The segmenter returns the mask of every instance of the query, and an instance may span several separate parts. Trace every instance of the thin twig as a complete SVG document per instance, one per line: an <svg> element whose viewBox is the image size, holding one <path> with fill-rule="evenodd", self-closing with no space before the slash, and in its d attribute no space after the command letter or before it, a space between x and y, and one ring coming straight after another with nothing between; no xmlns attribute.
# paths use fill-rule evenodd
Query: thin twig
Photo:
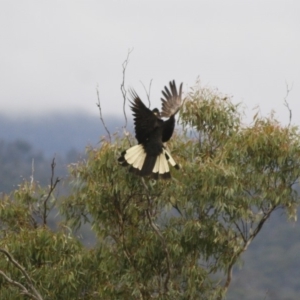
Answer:
<svg viewBox="0 0 300 300"><path fill-rule="evenodd" d="M264 224L269 218L271 214L278 206L274 205L274 206L270 208L268 212L266 212L262 219L259 222L257 226L253 232L250 236L247 242L244 247L243 251L246 251L248 247L253 240L260 231Z"/></svg>
<svg viewBox="0 0 300 300"><path fill-rule="evenodd" d="M235 264L236 260L237 259L233 259L229 266L227 270L227 277L224 287L225 290L227 290L231 282L232 278L232 273L233 265Z"/></svg>
<svg viewBox="0 0 300 300"><path fill-rule="evenodd" d="M31 165L32 169L32 172L30 178L30 189L31 191L33 186L34 180L34 157L32 160L32 167Z"/></svg>
<svg viewBox="0 0 300 300"><path fill-rule="evenodd" d="M47 223L47 218L48 214L47 203L50 198L51 195L55 189L57 185L60 181L60 178L58 177L57 176L54 182L54 172L56 164L55 161L55 156L52 160L51 167L51 171L50 186L48 194L44 201L43 206L44 206L43 215L43 224L46 225Z"/></svg>
<svg viewBox="0 0 300 300"><path fill-rule="evenodd" d="M140 81L146 93L149 105L148 107L150 108L151 106L150 94L151 92L151 87L153 79L150 80L148 91L146 88L143 82L141 81Z"/></svg>
<svg viewBox="0 0 300 300"><path fill-rule="evenodd" d="M159 229L154 222L153 222L150 214L151 198L149 194L149 190L144 180L144 178L141 178L143 184L147 193L146 196L147 196L148 204L148 208L146 211L147 216L151 227L152 227L154 231L161 240L162 244L163 247L166 254L167 273L166 276L164 283L164 288L166 294L168 291L168 284L170 277L171 273L170 268L170 259L169 252L167 246L166 241Z"/></svg>
<svg viewBox="0 0 300 300"><path fill-rule="evenodd" d="M233 223L234 223L240 234L244 242L246 243L246 239L243 232L242 231L237 223L237 222L234 221Z"/></svg>
<svg viewBox="0 0 300 300"><path fill-rule="evenodd" d="M1 270L0 269L0 273L8 283L17 287L21 290L20 293L20 294L29 296L30 297L37 300L40 299L36 297L27 290L25 286L24 286L20 283L16 281L13 280L9 277Z"/></svg>
<svg viewBox="0 0 300 300"><path fill-rule="evenodd" d="M100 119L108 135L110 141L111 143L111 135L107 127L106 126L105 122L102 115L101 105L99 91L99 87L98 84L96 89L97 93L97 100L98 102L96 104L99 109Z"/></svg>
<svg viewBox="0 0 300 300"><path fill-rule="evenodd" d="M133 48L128 50L127 57L123 63L122 66L122 74L123 74L121 86L120 88L122 93L123 99L123 112L125 120L125 123L124 128L128 127L127 126L127 119L125 107L127 96L127 91L125 87L125 80L126 70L129 62L129 58L131 53L133 50Z"/></svg>
<svg viewBox="0 0 300 300"><path fill-rule="evenodd" d="M288 97L291 90L292 90L293 86L293 84L290 89L288 85L286 81L286 94L284 98L284 104L287 108L289 113L289 122L288 127L290 126L292 118L292 111L287 100Z"/></svg>
<svg viewBox="0 0 300 300"><path fill-rule="evenodd" d="M0 252L4 253L12 264L18 269L19 269L26 279L32 293L31 293L21 284L15 281L10 278L2 271L0 271L0 273L9 283L14 285L20 288L22 293L31 297L34 299L39 300L43 300L42 296L39 293L35 288L33 284L32 280L26 271L12 256L9 252L1 248L0 247Z"/></svg>

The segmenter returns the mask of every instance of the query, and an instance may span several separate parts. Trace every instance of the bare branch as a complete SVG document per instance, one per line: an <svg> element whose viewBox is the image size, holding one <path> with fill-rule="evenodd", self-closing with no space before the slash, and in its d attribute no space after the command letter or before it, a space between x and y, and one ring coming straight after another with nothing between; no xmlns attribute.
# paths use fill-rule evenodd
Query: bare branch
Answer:
<svg viewBox="0 0 300 300"><path fill-rule="evenodd" d="M254 230L252 234L250 236L245 245L243 249L243 251L246 251L248 247L253 240L260 231L264 224L269 218L271 214L278 206L274 206L270 208L268 212L265 213L263 217L259 222L257 226Z"/></svg>
<svg viewBox="0 0 300 300"><path fill-rule="evenodd" d="M242 231L239 226L237 222L234 221L233 223L234 223L242 238L245 243L246 243L246 239L243 232Z"/></svg>
<svg viewBox="0 0 300 300"><path fill-rule="evenodd" d="M123 74L121 86L121 90L123 97L123 110L125 121L124 129L125 128L127 127L127 119L125 107L127 96L127 91L125 87L125 79L126 71L129 61L129 57L131 53L133 50L133 48L128 50L127 57L123 63L122 66L123 71L122 72Z"/></svg>
<svg viewBox="0 0 300 300"><path fill-rule="evenodd" d="M43 224L45 225L47 224L48 210L47 203L51 196L51 195L55 189L57 185L60 181L60 179L58 176L54 181L54 172L56 164L55 161L55 156L52 160L51 167L51 171L50 186L48 194L45 199L43 203Z"/></svg>
<svg viewBox="0 0 300 300"><path fill-rule="evenodd" d="M225 290L227 290L231 282L232 278L232 273L233 265L235 264L236 260L237 259L233 259L229 266L227 270L227 277L224 287Z"/></svg>
<svg viewBox="0 0 300 300"><path fill-rule="evenodd" d="M99 87L98 84L96 89L97 93L97 100L98 102L96 103L99 109L100 119L108 135L110 141L111 143L111 135L107 127L106 126L104 119L103 120L101 105L99 91Z"/></svg>
<svg viewBox="0 0 300 300"><path fill-rule="evenodd" d="M34 157L32 160L32 167L31 165L32 169L32 172L30 178L30 189L32 189L34 180Z"/></svg>
<svg viewBox="0 0 300 300"><path fill-rule="evenodd" d="M151 102L150 97L151 87L153 79L150 80L148 91L142 81L140 81L146 93L149 105L149 109L151 106Z"/></svg>
<svg viewBox="0 0 300 300"><path fill-rule="evenodd" d="M13 280L9 277L1 270L0 269L0 273L8 283L17 287L21 290L20 293L24 295L26 295L34 299L39 299L37 298L28 291L23 285L18 282Z"/></svg>
<svg viewBox="0 0 300 300"><path fill-rule="evenodd" d="M288 126L290 126L292 118L292 111L287 100L288 97L291 90L292 90L293 86L293 85L289 88L288 84L287 83L286 81L286 94L284 98L284 104L287 108L289 113L289 122Z"/></svg>
<svg viewBox="0 0 300 300"><path fill-rule="evenodd" d="M33 299L38 300L43 300L42 296L39 293L35 288L32 280L26 271L12 256L9 252L4 249L0 248L0 252L1 252L6 255L9 261L18 269L19 269L26 279L30 289L32 292L31 294L23 285L18 282L15 281L10 278L1 270L0 269L0 273L9 283L18 287L21 289L21 293L29 296Z"/></svg>

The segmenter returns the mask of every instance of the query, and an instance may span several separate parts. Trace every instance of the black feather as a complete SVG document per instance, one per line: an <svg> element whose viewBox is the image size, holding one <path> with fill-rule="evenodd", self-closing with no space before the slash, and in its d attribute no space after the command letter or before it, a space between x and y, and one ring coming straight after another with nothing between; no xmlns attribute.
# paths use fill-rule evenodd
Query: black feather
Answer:
<svg viewBox="0 0 300 300"><path fill-rule="evenodd" d="M144 162L143 166L140 173L140 176L146 176L151 175L153 169L157 158L157 156L155 156L147 155Z"/></svg>
<svg viewBox="0 0 300 300"><path fill-rule="evenodd" d="M157 109L151 110L145 106L145 105L134 90L129 90L132 100L130 102L130 106L133 113L136 138L138 143L142 145L143 149L137 148L136 155L144 155L145 157L144 162L139 160L138 157L134 157L135 153L135 149L129 152L126 160L126 151L123 152L118 160L120 164L124 166L131 163L130 172L140 176L147 176L151 175L154 178L170 178L170 172L166 172L167 168L163 167L162 171L154 172L153 171L157 159L163 151L164 147L163 143L167 142L171 137L173 133L175 125L175 115L178 111L181 105L182 87L181 83L178 94L175 82L174 80L169 83L170 88L165 86L162 92L164 98L162 98L162 111L161 116L170 118L164 122L160 117L160 113ZM174 166L174 161L172 158L172 163ZM169 159L166 155L166 159L169 160ZM134 159L130 156L133 155Z"/></svg>

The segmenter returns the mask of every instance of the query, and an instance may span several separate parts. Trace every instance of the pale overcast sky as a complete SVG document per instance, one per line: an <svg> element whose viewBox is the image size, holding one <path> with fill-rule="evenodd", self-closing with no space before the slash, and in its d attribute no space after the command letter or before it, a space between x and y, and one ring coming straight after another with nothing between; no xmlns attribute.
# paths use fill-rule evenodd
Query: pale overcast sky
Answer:
<svg viewBox="0 0 300 300"><path fill-rule="evenodd" d="M134 87L143 99L144 95L141 81L147 86L153 78L151 97L154 104L159 107L160 90L171 80L183 81L185 87L193 85L199 75L203 84L218 88L219 91L232 96L235 102L243 102L250 112L253 107L260 104L263 115L268 113L272 108L276 110L281 120L286 121L288 114L283 104L283 99L286 92L286 82L293 87L288 99L294 112L294 123L300 124L300 1L169 1L115 1L111 0L83 1L35 1L0 1L0 35L1 39L0 56L0 114L16 117L22 115L41 115L59 111L64 112L84 111L98 115L96 104L96 87L99 83L103 114L122 115L122 96L120 90L122 75L122 64L126 57L128 49L133 48L127 71L126 86Z"/></svg>

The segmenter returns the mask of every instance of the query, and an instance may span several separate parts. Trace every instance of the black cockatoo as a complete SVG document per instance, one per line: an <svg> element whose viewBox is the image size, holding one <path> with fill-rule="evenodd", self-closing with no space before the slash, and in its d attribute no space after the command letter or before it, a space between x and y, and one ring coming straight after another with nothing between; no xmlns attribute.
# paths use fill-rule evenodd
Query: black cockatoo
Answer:
<svg viewBox="0 0 300 300"><path fill-rule="evenodd" d="M170 90L165 86L162 92L163 96L162 101L162 110L161 114L157 108L151 110L146 107L134 90L130 92L132 97L131 108L133 112L136 137L138 144L123 152L118 160L122 166L131 165L130 171L140 176L150 176L156 179L160 178L171 178L168 162L175 168L179 168L169 152L164 145L171 137L173 133L175 125L175 116L181 106L182 98L182 82L177 92L175 81L169 82ZM170 118L165 121L160 118Z"/></svg>

